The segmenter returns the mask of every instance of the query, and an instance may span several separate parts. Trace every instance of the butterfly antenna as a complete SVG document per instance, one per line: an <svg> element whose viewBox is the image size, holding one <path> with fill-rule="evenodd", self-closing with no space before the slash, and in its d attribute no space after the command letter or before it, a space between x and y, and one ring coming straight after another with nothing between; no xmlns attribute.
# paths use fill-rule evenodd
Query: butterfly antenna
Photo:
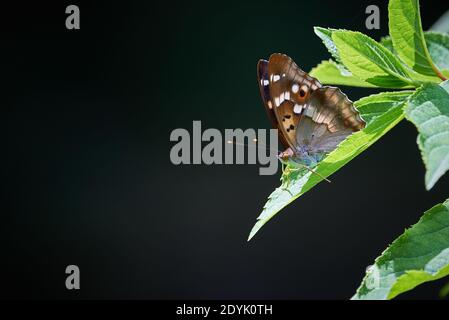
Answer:
<svg viewBox="0 0 449 320"><path fill-rule="evenodd" d="M259 145L263 146L266 150L271 151L269 147L265 144L261 142L257 139L253 139L253 142L257 143ZM279 154L281 152L278 148L277 150Z"/></svg>
<svg viewBox="0 0 449 320"><path fill-rule="evenodd" d="M271 152L270 148L266 145L262 143L258 142L258 139L255 139L251 140L255 143L254 145L252 144L240 143L230 140L227 141L228 144L233 144L235 145L248 147L257 148L262 147L268 151ZM278 151L279 153L279 150Z"/></svg>

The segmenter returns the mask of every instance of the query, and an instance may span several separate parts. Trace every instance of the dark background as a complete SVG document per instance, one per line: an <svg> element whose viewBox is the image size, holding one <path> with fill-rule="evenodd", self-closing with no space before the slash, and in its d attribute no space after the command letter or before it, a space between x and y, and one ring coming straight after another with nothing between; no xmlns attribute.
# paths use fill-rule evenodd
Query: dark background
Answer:
<svg viewBox="0 0 449 320"><path fill-rule="evenodd" d="M287 53L306 71L330 56L311 28L319 26L360 30L377 39L388 32L386 1L291 1L153 3L149 2L72 1L81 9L81 31L65 30L65 8L70 2L2 4L0 21L2 73L2 203L0 228L1 258L1 298L266 299L346 299L352 296L360 283L366 268L404 229L418 220L422 212L448 197L449 179L446 175L429 193L424 189L424 169L416 143L416 129L405 120L373 146L334 175L332 184L322 183L282 211L248 244L246 238L267 197L279 183L279 176L259 176L256 165L172 166L169 158L171 130L180 127L191 130L192 120L201 120L204 128L271 128L258 93L256 62L274 52ZM422 1L423 26L427 29L449 6L444 1ZM381 7L381 31L365 30L365 6L375 3ZM75 264L81 268L81 291L68 291L65 287L65 266ZM419 287L401 298L435 298L445 279ZM378 91L345 87L344 91L354 100Z"/></svg>

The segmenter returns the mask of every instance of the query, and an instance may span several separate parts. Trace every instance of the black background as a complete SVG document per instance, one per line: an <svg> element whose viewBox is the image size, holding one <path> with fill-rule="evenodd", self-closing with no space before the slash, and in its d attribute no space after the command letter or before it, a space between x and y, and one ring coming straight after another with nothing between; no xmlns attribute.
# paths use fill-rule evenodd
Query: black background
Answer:
<svg viewBox="0 0 449 320"><path fill-rule="evenodd" d="M65 8L70 2L2 4L0 21L2 48L2 203L0 228L1 258L1 298L248 299L347 299L353 295L367 267L404 229L418 220L423 211L448 198L449 178L444 176L429 193L424 189L424 169L416 143L416 129L405 120L373 146L334 175L332 184L322 183L289 206L265 226L250 243L246 238L267 197L278 184L279 175L259 177L256 165L172 166L169 158L171 130L181 127L191 130L192 120L201 120L204 128L270 128L259 94L256 78L256 62L274 52L287 53L306 71L330 56L313 31L314 25L359 30L377 39L388 33L386 1L291 1L153 3L149 2L72 1L81 9L81 31L65 30ZM423 27L428 28L449 6L444 1L422 1ZM365 7L376 2L381 8L381 31L365 30ZM68 291L65 287L65 266L75 264L81 268L81 291ZM434 299L445 281L441 280L421 287L401 297ZM379 91L344 87L344 91L354 100Z"/></svg>

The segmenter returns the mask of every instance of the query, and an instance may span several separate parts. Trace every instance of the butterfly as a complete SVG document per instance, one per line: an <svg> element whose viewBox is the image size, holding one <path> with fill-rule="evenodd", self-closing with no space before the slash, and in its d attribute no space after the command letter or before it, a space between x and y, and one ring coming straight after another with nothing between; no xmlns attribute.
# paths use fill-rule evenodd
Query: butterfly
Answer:
<svg viewBox="0 0 449 320"><path fill-rule="evenodd" d="M363 129L366 124L347 96L338 87L324 86L317 80L299 68L291 58L284 54L276 53L270 56L269 60L259 60L257 68L260 92L268 115L272 122L274 127L278 129L280 140L286 149L279 154L279 159L285 163L299 164L309 168L316 166L325 156L336 148L343 140L354 132Z"/></svg>

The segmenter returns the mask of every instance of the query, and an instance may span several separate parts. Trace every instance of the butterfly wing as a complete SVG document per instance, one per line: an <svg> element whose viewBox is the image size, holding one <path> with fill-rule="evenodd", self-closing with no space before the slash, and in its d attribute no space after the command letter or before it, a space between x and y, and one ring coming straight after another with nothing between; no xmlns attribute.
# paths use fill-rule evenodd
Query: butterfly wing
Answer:
<svg viewBox="0 0 449 320"><path fill-rule="evenodd" d="M268 64L268 80L269 94L271 101L272 109L275 116L278 128L282 136L287 143L289 147L296 151L297 148L296 133L298 124L301 118L301 114L308 98L315 90L321 87L319 81L311 77L297 66L292 59L285 55L276 53L271 55Z"/></svg>
<svg viewBox="0 0 449 320"><path fill-rule="evenodd" d="M339 143L352 133L365 128L365 123L347 96L335 87L322 87L313 92L307 102L301 117L296 134L296 140L299 147L304 146L304 149L310 154L324 154L333 151Z"/></svg>
<svg viewBox="0 0 449 320"><path fill-rule="evenodd" d="M279 129L278 121L274 112L273 106L273 102L271 98L269 86L268 63L270 62L260 59L257 66L258 73L258 77L260 93L268 116L272 123L274 128ZM279 136L281 142L285 148L289 148L289 144L286 140L283 135Z"/></svg>
<svg viewBox="0 0 449 320"><path fill-rule="evenodd" d="M285 147L290 147L292 152L301 156L305 151L309 155L324 154L334 150L336 146L350 134L363 128L365 124L349 99L338 88L330 87L323 87L318 80L310 76L298 67L291 58L283 54L276 53L271 55L269 61L260 60L258 66L258 72L260 91L269 117L280 133L280 137Z"/></svg>

